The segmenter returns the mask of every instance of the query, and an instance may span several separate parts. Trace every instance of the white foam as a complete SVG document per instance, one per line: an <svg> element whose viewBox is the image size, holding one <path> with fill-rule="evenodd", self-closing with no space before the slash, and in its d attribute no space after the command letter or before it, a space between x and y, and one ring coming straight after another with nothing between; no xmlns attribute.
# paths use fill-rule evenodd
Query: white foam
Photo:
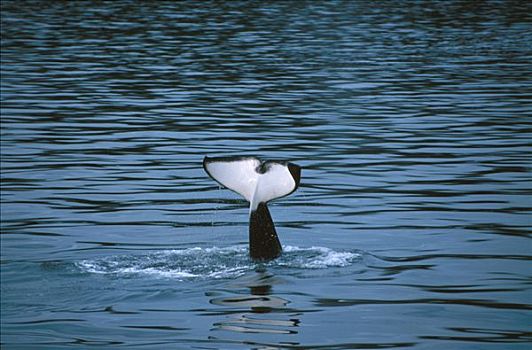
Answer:
<svg viewBox="0 0 532 350"><path fill-rule="evenodd" d="M287 265L293 267L316 269L332 267L343 267L351 265L361 257L359 253L345 251L341 252L335 251L329 248L321 247L317 247L303 248L291 246L284 246L284 252L294 256L294 259L288 259Z"/></svg>
<svg viewBox="0 0 532 350"><path fill-rule="evenodd" d="M254 270L258 264L250 260L247 246L241 245L226 247L212 247L208 248L196 247L181 249L161 251L142 255L131 255L109 256L104 258L92 260L84 260L79 262L75 265L85 272L98 274L131 275L145 275L155 277L181 280L190 279L215 279L234 278ZM348 251L337 251L323 247L315 247L303 248L295 246L285 246L281 257L266 264L267 268L300 269L324 269L336 267L342 268L353 264L360 259L360 254Z"/></svg>
<svg viewBox="0 0 532 350"><path fill-rule="evenodd" d="M84 260L83 261L77 262L76 265L84 270L86 271L84 272L95 273L106 273L105 271L101 270L96 262Z"/></svg>

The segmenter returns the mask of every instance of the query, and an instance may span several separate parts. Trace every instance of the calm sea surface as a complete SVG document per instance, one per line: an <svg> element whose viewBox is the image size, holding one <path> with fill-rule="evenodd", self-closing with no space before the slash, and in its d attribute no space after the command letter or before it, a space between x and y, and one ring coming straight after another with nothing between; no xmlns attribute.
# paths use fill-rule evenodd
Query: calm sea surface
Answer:
<svg viewBox="0 0 532 350"><path fill-rule="evenodd" d="M99 2L1 1L1 348L9 349L120 348L149 349L529 349L532 345L531 236L532 216L532 110L532 4L526 1L442 2L297 1L285 2ZM285 252L280 259L260 266L248 259L248 204L231 191L221 188L204 173L201 164L204 156L256 155L263 158L291 160L304 167L300 190L269 205Z"/></svg>

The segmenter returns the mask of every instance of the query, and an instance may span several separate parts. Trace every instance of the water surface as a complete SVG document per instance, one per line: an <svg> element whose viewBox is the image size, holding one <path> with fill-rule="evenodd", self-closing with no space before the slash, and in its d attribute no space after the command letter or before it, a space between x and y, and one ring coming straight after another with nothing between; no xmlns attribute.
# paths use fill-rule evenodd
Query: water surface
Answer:
<svg viewBox="0 0 532 350"><path fill-rule="evenodd" d="M1 219L1 345L7 349L102 347L234 349L526 349L530 348L531 167L531 6L525 2L300 2L71 2L12 2L2 2L1 149L2 190ZM249 261L247 248L248 205L235 194L218 187L201 169L203 156L253 155L296 162L304 168L300 190L269 205L286 253L280 259L263 265Z"/></svg>

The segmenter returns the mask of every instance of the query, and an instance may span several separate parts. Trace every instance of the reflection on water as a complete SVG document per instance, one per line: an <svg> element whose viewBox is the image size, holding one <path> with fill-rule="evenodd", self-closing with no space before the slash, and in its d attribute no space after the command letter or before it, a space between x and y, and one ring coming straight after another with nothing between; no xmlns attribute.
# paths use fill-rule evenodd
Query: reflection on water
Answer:
<svg viewBox="0 0 532 350"><path fill-rule="evenodd" d="M2 1L1 22L1 323L2 345L8 348L68 348L76 346L115 346L145 348L343 348L528 349L530 340L530 255L531 199L530 85L531 57L530 2L383 2L351 1L190 3L186 2L28 2ZM203 156L249 155L294 161L305 168L299 191L269 207L285 250L283 257L258 271L247 255L248 208L239 197L217 187L202 171Z"/></svg>
<svg viewBox="0 0 532 350"><path fill-rule="evenodd" d="M275 283L275 277L267 272L258 272L254 279L248 282L249 294L240 294L236 296L220 297L214 298L209 301L213 304L224 307L223 311L218 311L222 314L228 315L225 320L214 324L214 330L221 330L248 333L294 334L298 332L292 328L299 326L300 320L296 318L298 314L297 312L292 314L288 313L285 307L289 304L289 301L278 296L272 295L272 287L271 283ZM274 318L274 316L281 316L282 319ZM258 315L261 314L271 314L275 315Z"/></svg>

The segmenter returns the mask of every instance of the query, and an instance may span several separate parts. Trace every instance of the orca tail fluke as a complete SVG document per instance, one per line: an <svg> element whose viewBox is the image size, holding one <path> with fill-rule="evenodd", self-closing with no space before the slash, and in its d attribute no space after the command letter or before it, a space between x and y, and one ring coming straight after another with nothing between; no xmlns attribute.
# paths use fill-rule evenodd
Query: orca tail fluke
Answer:
<svg viewBox="0 0 532 350"><path fill-rule="evenodd" d="M266 203L274 199L284 197L295 191L300 184L301 169L298 165L288 162L268 160L264 162L254 157L204 157L203 166L208 175L220 184L244 197L250 204L249 242L251 258L258 261L272 260L280 255L282 250L271 216Z"/></svg>
<svg viewBox="0 0 532 350"><path fill-rule="evenodd" d="M250 256L253 260L262 261L267 261L277 258L282 252L282 248L276 232L275 227L266 203L260 202L256 209L251 211L250 215L249 230L249 242Z"/></svg>

